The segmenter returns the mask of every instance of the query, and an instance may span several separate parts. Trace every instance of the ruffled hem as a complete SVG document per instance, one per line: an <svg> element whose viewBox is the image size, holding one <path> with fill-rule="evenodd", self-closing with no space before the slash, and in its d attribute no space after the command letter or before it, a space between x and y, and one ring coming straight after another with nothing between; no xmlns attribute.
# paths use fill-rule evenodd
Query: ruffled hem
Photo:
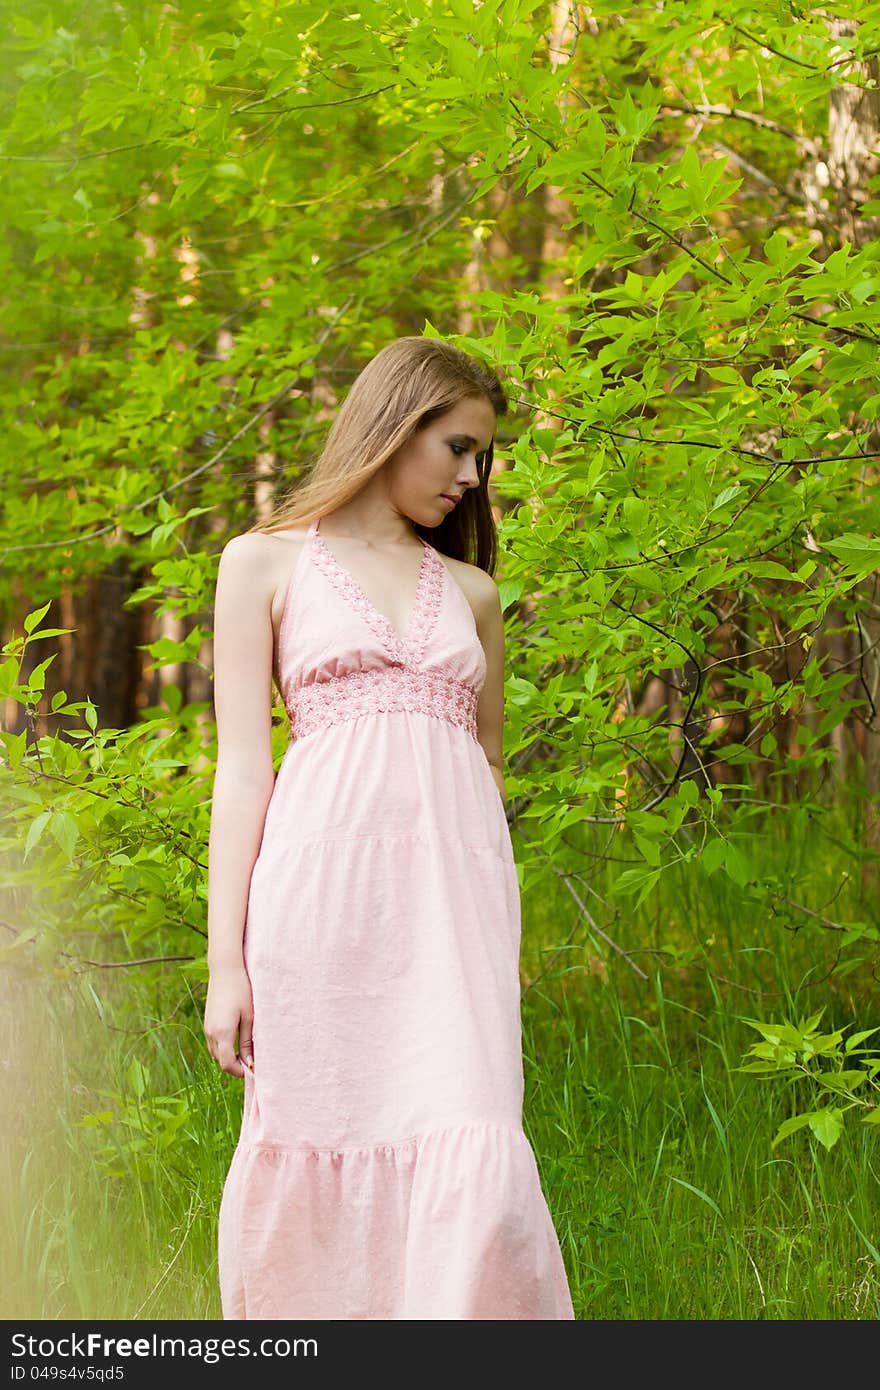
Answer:
<svg viewBox="0 0 880 1390"><path fill-rule="evenodd" d="M534 1153L521 1127L488 1121L446 1128L388 1144L338 1149L239 1143L229 1168L221 1204L218 1233L220 1285L223 1317L228 1320L545 1320L574 1318L561 1251L541 1187Z"/></svg>

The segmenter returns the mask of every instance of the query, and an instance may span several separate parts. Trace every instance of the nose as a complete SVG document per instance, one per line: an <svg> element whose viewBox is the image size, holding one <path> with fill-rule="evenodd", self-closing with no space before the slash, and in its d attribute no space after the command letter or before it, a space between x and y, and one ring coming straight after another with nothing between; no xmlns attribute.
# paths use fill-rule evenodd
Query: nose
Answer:
<svg viewBox="0 0 880 1390"><path fill-rule="evenodd" d="M460 463L468 466L460 468L457 480L458 485L461 489L478 487L479 483L479 474L476 463L476 453L469 453L460 459Z"/></svg>

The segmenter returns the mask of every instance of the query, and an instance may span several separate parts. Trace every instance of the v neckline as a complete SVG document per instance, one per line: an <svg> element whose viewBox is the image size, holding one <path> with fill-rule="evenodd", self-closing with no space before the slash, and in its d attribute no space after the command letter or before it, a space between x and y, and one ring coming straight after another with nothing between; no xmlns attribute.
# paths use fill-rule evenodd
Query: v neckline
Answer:
<svg viewBox="0 0 880 1390"><path fill-rule="evenodd" d="M393 654L399 655L418 646L420 622L427 591L432 547L419 536L423 549L415 596L403 634L399 634L391 621L372 601L350 570L339 561L320 533L319 526L322 518L318 517L313 521L311 541L324 561L323 567L342 594L364 618Z"/></svg>

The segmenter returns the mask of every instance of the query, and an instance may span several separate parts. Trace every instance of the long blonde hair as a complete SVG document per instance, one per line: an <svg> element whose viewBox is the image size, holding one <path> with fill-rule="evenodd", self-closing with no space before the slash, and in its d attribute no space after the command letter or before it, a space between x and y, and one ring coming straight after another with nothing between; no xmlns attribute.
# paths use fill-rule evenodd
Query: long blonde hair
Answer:
<svg viewBox="0 0 880 1390"><path fill-rule="evenodd" d="M487 397L497 416L505 413L509 404L498 376L486 365L443 340L407 335L389 343L368 362L355 379L329 431L324 447L304 480L298 480L267 517L249 530L270 533L323 516L351 499L416 432L466 398ZM413 523L414 529L440 551L494 573L496 554L496 529L487 492L494 452L494 436L478 467L479 486L468 490L457 505L435 529Z"/></svg>

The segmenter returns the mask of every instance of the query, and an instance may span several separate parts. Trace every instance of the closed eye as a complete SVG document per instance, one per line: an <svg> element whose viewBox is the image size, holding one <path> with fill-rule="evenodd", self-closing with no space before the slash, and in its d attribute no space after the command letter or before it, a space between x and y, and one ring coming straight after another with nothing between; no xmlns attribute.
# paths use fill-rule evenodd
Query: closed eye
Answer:
<svg viewBox="0 0 880 1390"><path fill-rule="evenodd" d="M456 442L448 441L449 446L456 458L461 458L468 452L467 445ZM478 469L484 467L488 461L488 450L485 450L475 455L475 462ZM469 441L474 444L477 441Z"/></svg>

